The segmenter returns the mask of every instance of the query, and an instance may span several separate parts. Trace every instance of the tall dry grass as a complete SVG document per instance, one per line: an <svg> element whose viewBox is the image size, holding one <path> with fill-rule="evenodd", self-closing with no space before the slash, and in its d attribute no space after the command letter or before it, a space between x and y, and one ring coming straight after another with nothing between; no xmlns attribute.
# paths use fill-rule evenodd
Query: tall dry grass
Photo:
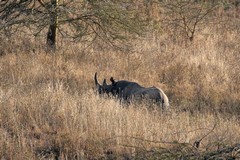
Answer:
<svg viewBox="0 0 240 160"><path fill-rule="evenodd" d="M240 60L239 29L217 30L210 25L198 35L193 43L174 43L167 35L149 34L147 38L133 41L134 46L129 53L107 48L103 49L94 43L90 48L87 44L75 44L64 42L56 53L46 54L43 46L44 42L41 38L21 37L21 34L10 40L2 36L0 64L0 136L0 158L5 159L52 159L56 158L67 159L95 159L106 158L113 159L117 157L126 158L132 158L139 156L138 158L151 158L143 156L151 152L159 153L152 158L177 158L184 154L192 153L199 154L234 144L240 141L239 109L240 105ZM93 76L95 72L99 72L99 80L108 79L112 76L117 79L126 79L138 82L145 86L156 86L162 88L170 98L171 112L163 113L156 110L148 110L144 104L124 107L115 99L103 98L95 94ZM196 148L191 145L202 139L200 147ZM165 149L169 150L167 155Z"/></svg>

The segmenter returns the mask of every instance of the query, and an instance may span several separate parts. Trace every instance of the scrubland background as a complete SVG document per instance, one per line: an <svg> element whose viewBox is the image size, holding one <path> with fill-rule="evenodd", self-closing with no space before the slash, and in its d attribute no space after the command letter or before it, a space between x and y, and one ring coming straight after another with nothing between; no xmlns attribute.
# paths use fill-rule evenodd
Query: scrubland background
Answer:
<svg viewBox="0 0 240 160"><path fill-rule="evenodd" d="M102 45L99 41L92 44L74 43L64 40L59 41L59 47L55 53L46 53L44 37L33 37L18 32L12 38L1 35L0 60L0 158L5 159L124 159L130 158L175 159L182 157L186 159L192 156L201 158L212 151L216 151L228 146L233 146L240 142L240 33L240 25L233 15L223 12L219 17L224 22L205 24L203 29L197 31L194 41L188 41L180 34L173 35L166 30L159 30L147 33L146 37L136 39L131 41L132 47L126 52ZM108 82L111 76L118 80L123 79L137 82L145 86L154 86L162 88L168 96L170 101L170 111L164 113L153 109L149 109L143 104L124 107L114 98L100 97L96 94L93 78L95 72L98 72L98 78L101 83L105 77ZM239 156L239 151L230 156ZM196 142L200 142L200 146L196 147Z"/></svg>

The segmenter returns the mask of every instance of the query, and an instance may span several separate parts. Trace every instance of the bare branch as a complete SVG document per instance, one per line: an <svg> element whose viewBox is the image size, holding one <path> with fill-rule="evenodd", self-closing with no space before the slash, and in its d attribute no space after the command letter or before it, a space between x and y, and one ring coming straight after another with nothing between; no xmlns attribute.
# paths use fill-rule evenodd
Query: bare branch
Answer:
<svg viewBox="0 0 240 160"><path fill-rule="evenodd" d="M200 139L195 141L193 145L195 146L193 147L199 148L201 141L213 132L217 125L216 123L215 123L212 129L206 134L201 138Z"/></svg>

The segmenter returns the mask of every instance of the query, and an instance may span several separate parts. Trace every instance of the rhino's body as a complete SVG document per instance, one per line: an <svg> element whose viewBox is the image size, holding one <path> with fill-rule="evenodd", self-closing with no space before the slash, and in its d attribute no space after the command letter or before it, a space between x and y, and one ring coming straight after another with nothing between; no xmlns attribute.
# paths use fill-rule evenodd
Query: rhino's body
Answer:
<svg viewBox="0 0 240 160"><path fill-rule="evenodd" d="M169 106L169 102L167 97L164 92L160 89L155 87L148 87L146 88L142 86L135 82L126 81L124 80L123 80L115 82L116 81L112 81L112 85L111 92L113 95L116 95L121 99L125 100L129 102L133 100L135 101L148 100L152 101L152 102L160 104L164 108L168 107Z"/></svg>
<svg viewBox="0 0 240 160"><path fill-rule="evenodd" d="M108 85L106 84L106 80L104 79L103 85L100 85L97 80L96 73L95 76L95 82L98 87L99 92L100 94L103 93L112 94L113 96L117 96L120 100L124 100L128 102L135 101L149 100L162 106L163 109L165 109L169 106L169 102L168 98L163 91L159 88L154 87L150 87L146 88L138 84L139 83L124 80L116 81L111 77L110 79L112 83L113 84Z"/></svg>

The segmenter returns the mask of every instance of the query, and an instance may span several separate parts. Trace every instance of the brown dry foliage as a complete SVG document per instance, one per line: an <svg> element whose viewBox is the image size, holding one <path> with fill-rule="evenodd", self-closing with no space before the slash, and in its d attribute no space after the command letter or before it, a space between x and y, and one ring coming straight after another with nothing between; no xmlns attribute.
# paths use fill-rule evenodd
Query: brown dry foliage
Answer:
<svg viewBox="0 0 240 160"><path fill-rule="evenodd" d="M194 42L188 43L174 43L167 33L163 34L149 33L148 38L133 41L134 46L131 52L123 52L107 48L103 49L94 44L90 47L86 44L74 44L64 41L56 53L46 54L43 45L44 41L40 38L34 39L25 35L18 34L11 40L1 36L0 79L0 155L1 159L52 159L56 158L67 159L122 158L132 158L137 155L143 158L150 153L166 153L161 157L157 154L155 158L168 158L172 156L179 159L183 154L192 153L197 154L235 144L240 141L240 127L239 123L240 105L240 43L239 28L227 28L220 25L209 25L199 34L195 38ZM116 100L97 96L93 90L94 86L93 77L95 72L99 72L99 80L108 79L112 76L117 79L125 79L138 82L145 86L156 86L162 88L170 98L171 112L163 113L154 110L148 110L144 104L124 107ZM194 148L193 143L204 137L198 149Z"/></svg>

